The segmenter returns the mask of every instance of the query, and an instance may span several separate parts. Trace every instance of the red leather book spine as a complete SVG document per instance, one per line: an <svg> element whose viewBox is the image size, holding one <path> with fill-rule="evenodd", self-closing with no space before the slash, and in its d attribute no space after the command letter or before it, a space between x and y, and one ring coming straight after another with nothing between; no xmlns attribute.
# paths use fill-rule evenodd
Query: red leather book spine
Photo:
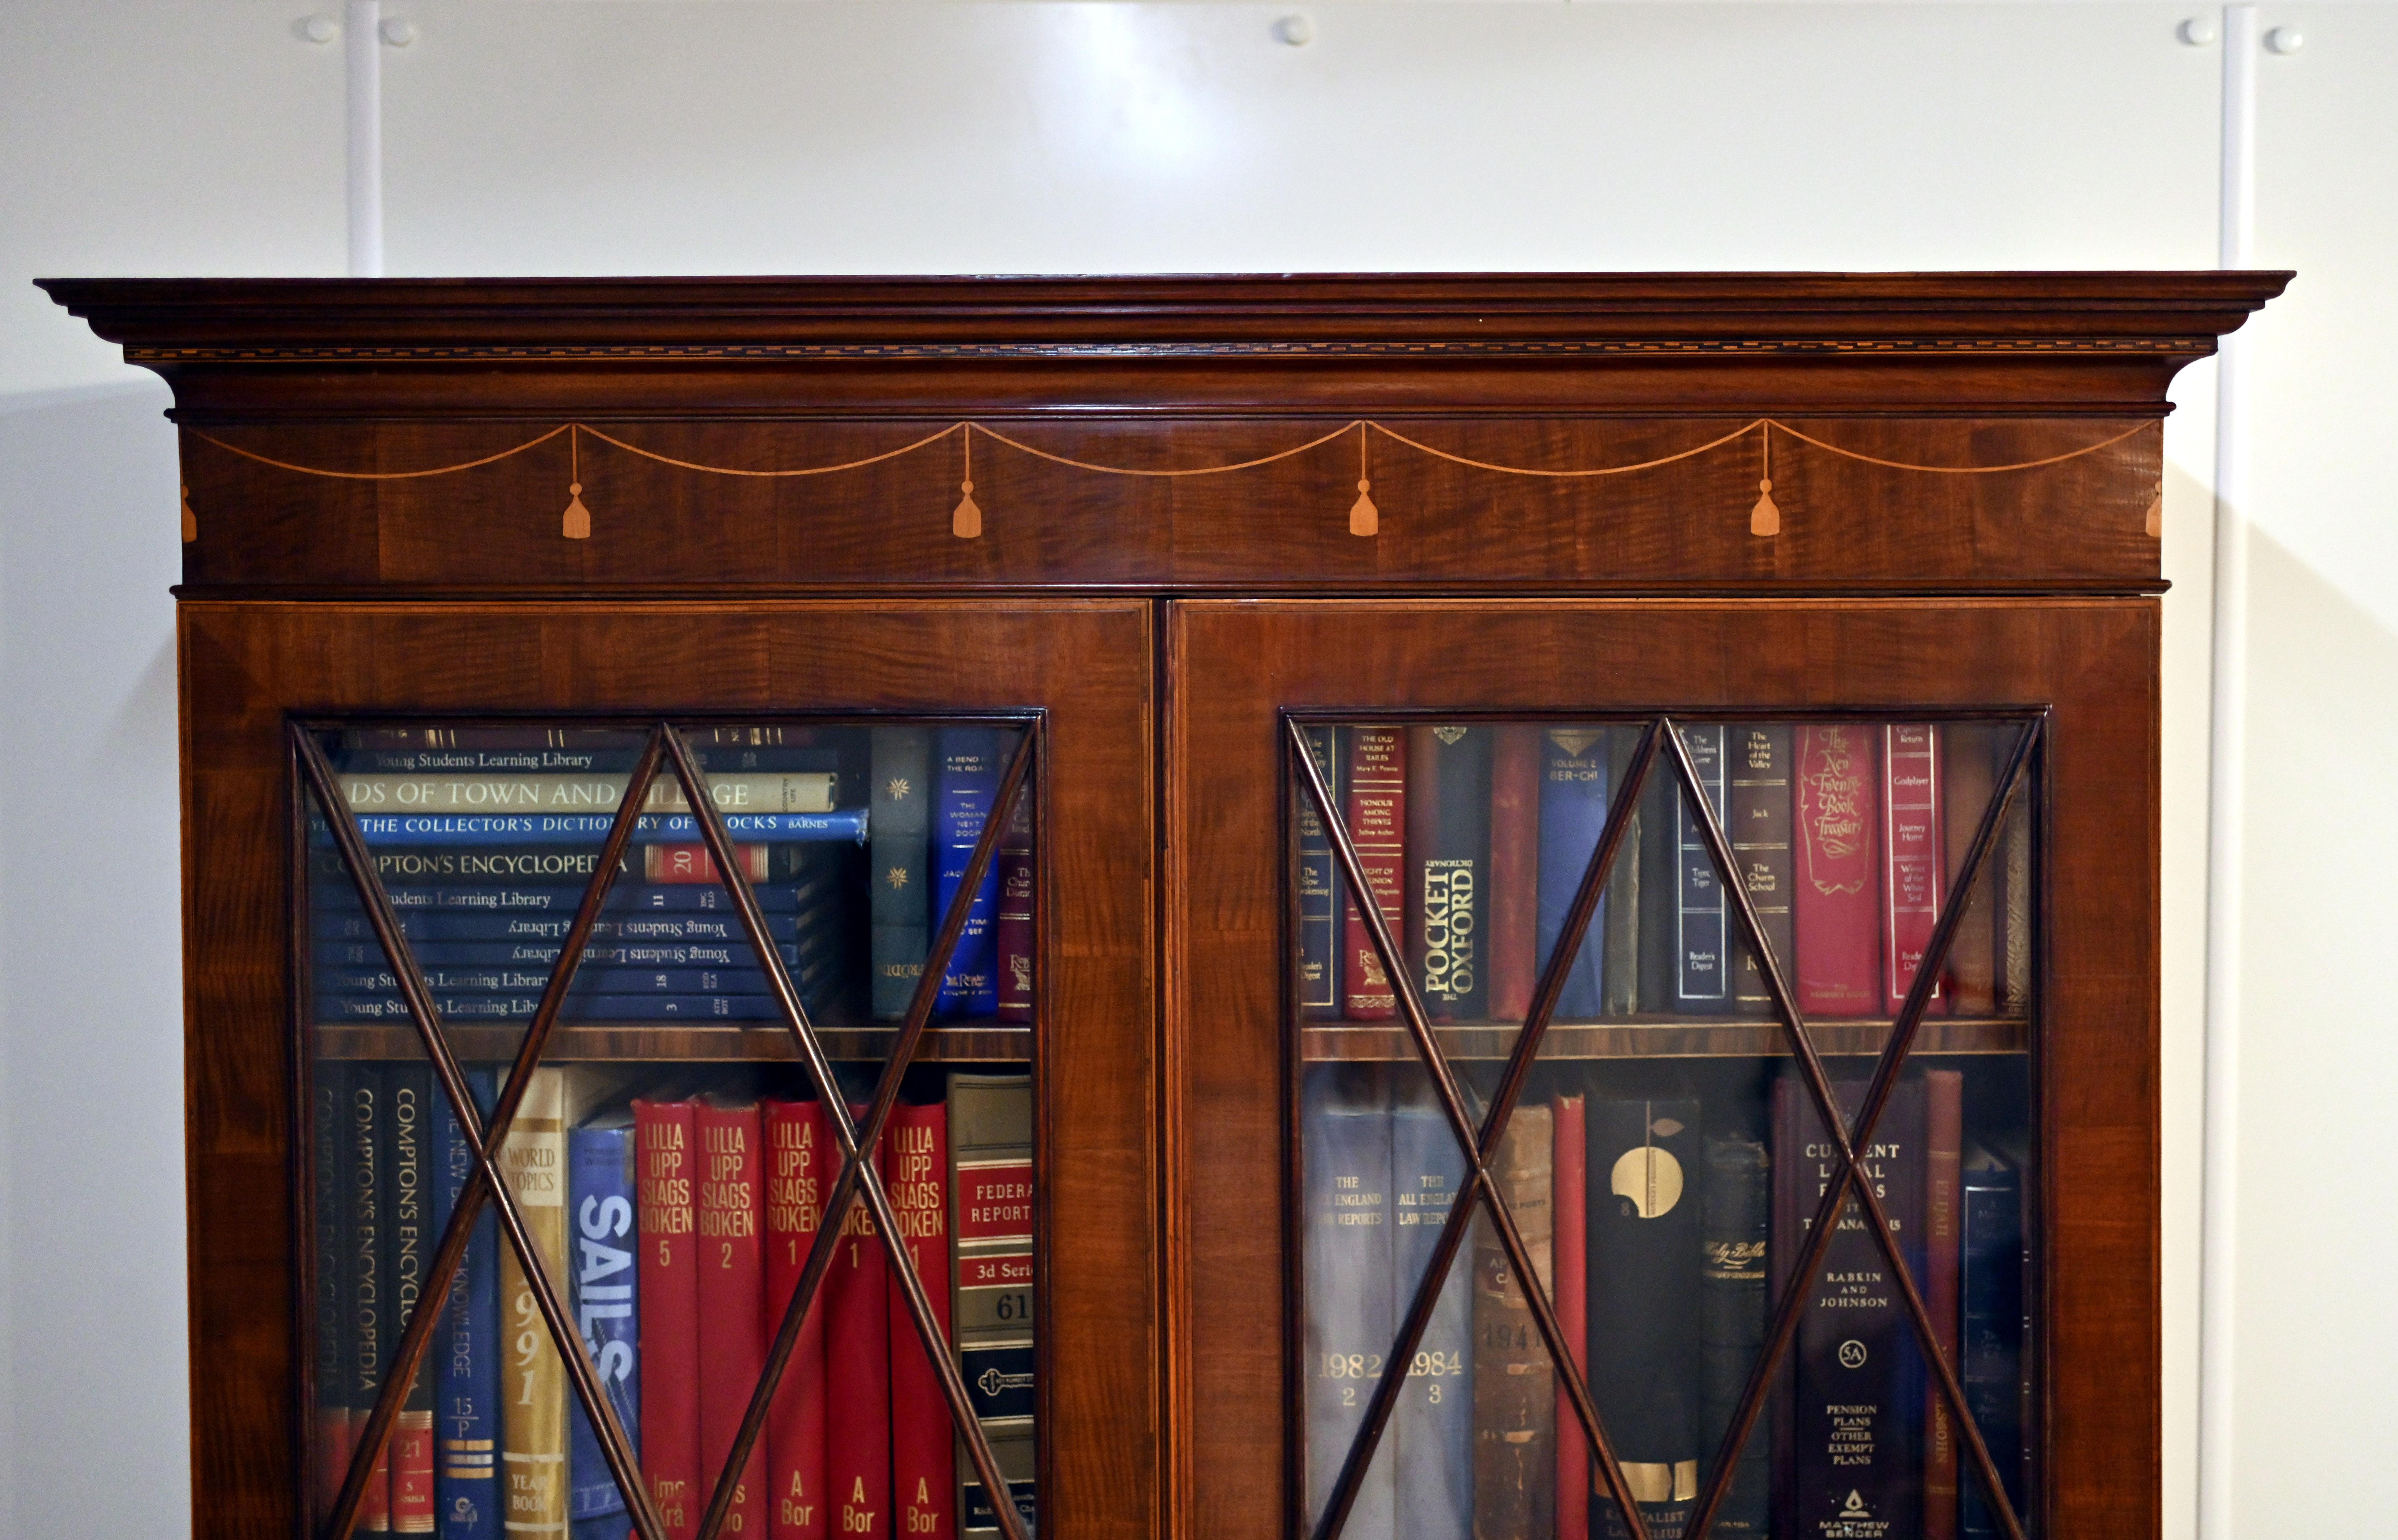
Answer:
<svg viewBox="0 0 2398 1540"><path fill-rule="evenodd" d="M997 963L997 1015L1000 1020L1028 1024L1032 1020L1036 937L1034 861L1030 789L1019 798L997 855L1000 874L999 901L994 919Z"/></svg>
<svg viewBox="0 0 2398 1540"><path fill-rule="evenodd" d="M956 1540L955 1426L936 1371L903 1299L894 1297L888 1311L893 1484L898 1535L923 1540ZM945 1345L951 1341L951 1239L948 1224L948 1122L946 1104L912 1105L904 1102L895 1107L884 1136L883 1167L902 1254L923 1283Z"/></svg>
<svg viewBox="0 0 2398 1540"><path fill-rule="evenodd" d="M1941 760L1946 891L1955 893L1961 864L1994 794L2000 729L1991 723L1952 723L1942 729ZM2003 864L1999 847L1994 847L1973 891L1960 896L1968 905L1949 952L1944 986L1952 1013L1984 1017L1996 1011L1995 970L1997 938L1994 898L2001 885L1996 879Z"/></svg>
<svg viewBox="0 0 2398 1540"><path fill-rule="evenodd" d="M1955 1070L1932 1070L1925 1077L1924 1298L1940 1353L1952 1370L1960 1372L1960 1247L1962 1207L1962 1073ZM1955 1424L1935 1379L1926 1375L1923 1540L1954 1540L1958 1533L1960 1466Z"/></svg>
<svg viewBox="0 0 2398 1540"><path fill-rule="evenodd" d="M1583 1095L1559 1096L1554 1103L1552 1197L1554 1309L1572 1363L1559 1367L1556 1445L1556 1534L1579 1540L1589 1533L1589 1510L1596 1470L1585 1432L1567 1386L1569 1375L1584 1374L1587 1363L1587 1187L1586 1101Z"/></svg>
<svg viewBox="0 0 2398 1540"><path fill-rule="evenodd" d="M1488 1012L1493 1021L1520 1022L1528 1012L1541 958L1536 957L1539 891L1539 809L1543 770L1541 729L1527 724L1498 727L1494 733L1490 823L1490 934L1487 953L1490 973Z"/></svg>
<svg viewBox="0 0 2398 1540"><path fill-rule="evenodd" d="M721 877L705 844L653 844L642 847L645 881L655 884L719 884ZM753 882L768 880L771 865L768 849L764 844L739 844L734 847L745 875Z"/></svg>
<svg viewBox="0 0 2398 1540"><path fill-rule="evenodd" d="M1344 819L1371 894L1394 939L1406 931L1403 895L1408 785L1405 733L1396 730L1356 729L1349 734L1350 775ZM1346 1017L1354 1020L1386 1020L1395 1015L1395 994L1353 894L1344 917L1344 1001Z"/></svg>
<svg viewBox="0 0 2398 1540"><path fill-rule="evenodd" d="M700 1512L722 1471L762 1369L765 1344L762 1207L761 1117L757 1105L719 1105L702 1099L694 1109L699 1167L696 1191L698 1348L699 1352ZM766 1532L765 1449L760 1440L743 1469L723 1533L755 1537Z"/></svg>
<svg viewBox="0 0 2398 1540"><path fill-rule="evenodd" d="M1796 805L1798 840L1794 913L1798 1002L1803 1012L1828 1017L1869 1016L1883 1000L1880 968L1879 783L1873 730L1853 723L1807 724L1798 730Z"/></svg>
<svg viewBox="0 0 2398 1540"><path fill-rule="evenodd" d="M828 1414L827 1433L828 1490L836 1533L845 1540L892 1540L888 1344L888 1279L882 1239L862 1203L854 1203L841 1220L840 1239L824 1284L827 1310L827 1379L829 1407L838 1406L838 1415ZM865 1108L854 1107L852 1117L862 1117Z"/></svg>
<svg viewBox="0 0 2398 1540"><path fill-rule="evenodd" d="M705 1505L700 1493L697 1265L695 1199L697 1144L693 1103L636 1100L638 1267L640 1397L640 1450L643 1477L671 1540L693 1540Z"/></svg>
<svg viewBox="0 0 2398 1540"><path fill-rule="evenodd" d="M768 1101L762 1114L765 1144L767 1333L778 1332L819 1229L831 1179L830 1128L818 1102ZM825 1302L819 1289L771 1407L767 1432L772 1540L823 1540L829 1533L829 1508L826 1499Z"/></svg>
<svg viewBox="0 0 2398 1540"><path fill-rule="evenodd" d="M1901 1007L1928 946L1946 888L1939 735L1933 725L1891 725L1884 727L1882 800L1884 825L1883 937L1885 1010L1893 1016ZM1947 1003L1936 984L1927 1013L1945 1014Z"/></svg>

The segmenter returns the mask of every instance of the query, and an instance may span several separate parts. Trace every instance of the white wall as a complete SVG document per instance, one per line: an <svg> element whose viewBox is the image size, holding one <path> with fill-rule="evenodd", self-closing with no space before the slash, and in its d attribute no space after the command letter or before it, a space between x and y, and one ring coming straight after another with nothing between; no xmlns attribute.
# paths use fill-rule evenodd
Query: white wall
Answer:
<svg viewBox="0 0 2398 1540"><path fill-rule="evenodd" d="M2148 6L964 6L385 0L420 35L384 53L388 270L393 274L2201 266L2214 260L2219 52L2175 39L2184 9ZM185 1528L171 666L174 467L163 393L24 284L34 275L340 272L344 232L342 48L300 40L301 0L9 0L0 14L0 694L23 743L0 794L0 1534L169 1535ZM2397 10L2317 6L2266 13L2308 33L2303 51L2263 60L2259 260L2303 275L2258 327L2252 793L2236 1498L2242 1533L2375 1528L2391 1413L2371 1394L2398 1365L2398 1319L2377 1309L2395 1232L2374 1219L2398 1158L2372 1116L2398 1040L2350 998L2381 957L2371 909L2334 896L2398 864L2389 821L2334 827L2398 758L2398 558L2375 431L2395 404L2376 356L2398 340L2398 314L2373 282L2397 242ZM2167 436L2166 1178L2168 1533L2192 1530L2211 374L2188 373ZM1272 23L1301 9L1316 40L1286 47Z"/></svg>

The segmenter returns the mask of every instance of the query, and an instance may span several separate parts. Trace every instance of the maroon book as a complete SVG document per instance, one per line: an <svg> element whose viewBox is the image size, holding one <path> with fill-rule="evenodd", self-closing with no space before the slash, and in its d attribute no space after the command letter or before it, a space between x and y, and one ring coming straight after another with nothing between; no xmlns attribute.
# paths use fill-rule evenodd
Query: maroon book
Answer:
<svg viewBox="0 0 2398 1540"><path fill-rule="evenodd" d="M1962 1182L1962 1073L1955 1070L1932 1070L1925 1075L1923 1293L1940 1352L1953 1371L1960 1371ZM1956 1427L1934 1376L1925 1375L1922 1540L1954 1540L1958 1533L1960 1465Z"/></svg>
<svg viewBox="0 0 2398 1540"><path fill-rule="evenodd" d="M1406 740L1403 730L1360 728L1349 733L1350 774L1344 819L1361 867L1377 907L1395 938L1404 929L1403 882L1408 791ZM1345 1015L1352 1020L1386 1020L1395 1015L1395 993L1353 893L1347 907L1343 929Z"/></svg>
<svg viewBox="0 0 2398 1540"><path fill-rule="evenodd" d="M841 1221L840 1239L825 1280L828 1491L833 1516L833 1533L846 1540L892 1540L888 1279L883 1242L863 1202L854 1203ZM853 1118L863 1118L864 1105L852 1107Z"/></svg>
<svg viewBox="0 0 2398 1540"><path fill-rule="evenodd" d="M1587 1324L1586 1100L1578 1094L1558 1096L1554 1103L1552 1193L1554 1309L1571 1363L1559 1369L1556 1436L1556 1534L1564 1537L1587 1536L1594 1469L1586 1436L1567 1385L1567 1375L1581 1373L1587 1363Z"/></svg>
<svg viewBox="0 0 2398 1540"><path fill-rule="evenodd" d="M640 1450L643 1477L670 1540L692 1540L705 1505L699 1490L698 1304L696 1291L695 1185L697 1138L692 1102L639 1100L633 1103L637 1145L637 1223L640 1242L637 1268L640 1392Z"/></svg>
<svg viewBox="0 0 2398 1540"><path fill-rule="evenodd" d="M1539 812L1543 770L1541 728L1529 725L1506 725L1495 730L1490 814L1490 934L1486 954L1490 973L1488 1014L1493 1021L1520 1022L1527 1016L1541 961L1536 953L1539 899Z"/></svg>
<svg viewBox="0 0 2398 1540"><path fill-rule="evenodd" d="M817 1234L836 1162L830 1158L831 1134L820 1103L771 1101L764 1104L767 1332L778 1332ZM769 1413L767 1470L772 1540L822 1540L828 1535L829 1508L826 1499L825 1306L820 1289L780 1382Z"/></svg>
<svg viewBox="0 0 2398 1540"><path fill-rule="evenodd" d="M1798 729L1796 809L1798 839L1793 925L1799 1009L1810 1014L1832 1017L1870 1016L1884 1000L1880 967L1879 773L1875 752L1876 730L1852 723L1803 725Z"/></svg>
<svg viewBox="0 0 2398 1540"><path fill-rule="evenodd" d="M911 1313L895 1299L889 1311L892 1487L899 1535L928 1540L954 1540L957 1533L956 1434L950 1408ZM950 1332L951 1248L948 1221L949 1153L947 1106L939 1102L920 1105L903 1102L894 1108L884 1137L884 1173L898 1234L898 1248L922 1281L945 1342Z"/></svg>
<svg viewBox="0 0 2398 1540"><path fill-rule="evenodd" d="M1020 797L998 851L999 898L993 921L997 958L996 1015L1002 1021L1031 1023L1033 1013L1034 967L1036 944L1034 860L1030 791Z"/></svg>
<svg viewBox="0 0 2398 1540"><path fill-rule="evenodd" d="M1885 867L1881 950L1886 966L1884 1009L1894 1016L1902 1006L1929 944L1946 887L1939 734L1933 725L1890 725L1884 730L1882 796ZM1947 1002L1935 984L1927 1013L1945 1014Z"/></svg>
<svg viewBox="0 0 2398 1540"><path fill-rule="evenodd" d="M694 1109L698 1152L695 1213L698 1259L695 1288L699 1363L700 1500L695 1506L702 1514L725 1466L762 1369L765 1345L765 1295L762 1235L761 1117L756 1104L724 1105L702 1099ZM763 1440L752 1446L724 1526L726 1533L759 1536L766 1532L765 1446Z"/></svg>

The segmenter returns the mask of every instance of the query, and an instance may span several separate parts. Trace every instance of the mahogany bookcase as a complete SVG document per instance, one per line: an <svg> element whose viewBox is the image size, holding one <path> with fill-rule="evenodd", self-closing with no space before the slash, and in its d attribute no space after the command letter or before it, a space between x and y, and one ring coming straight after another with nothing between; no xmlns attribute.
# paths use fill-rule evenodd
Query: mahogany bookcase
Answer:
<svg viewBox="0 0 2398 1540"><path fill-rule="evenodd" d="M1328 1535L1353 1516L1409 1375L1370 1376L1357 1422L1317 1425L1309 1249L1311 1078L1328 1060L1422 1078L1484 1239L1521 1271L1536 1262L1494 1191L1507 1111L1621 1072L1702 1077L1731 1059L1798 1076L1819 1106L1831 1066L1875 1071L1874 1116L1929 1064L2011 1065L2027 1238L2017 1486L1994 1533L2145 1536L2160 1526L2158 1051L2160 430L2170 379L2283 288L2283 273L2084 273L1895 275L1502 275L1051 279L49 280L45 288L173 387L182 469L180 645L195 1532L207 1537L316 1533L306 1089L325 1045L295 931L324 723L596 723L653 744L661 776L710 724L1004 720L1024 729L1039 828L1036 995L1030 1021L809 1019L788 979L764 1022L558 1030L527 1061L917 1060L1033 1067L1039 1527L1056 1537ZM1939 996L1972 897L1953 890L1923 908L1931 963L1864 1014L1812 1010L1753 881L1728 882L1712 914L1760 1010L1562 1011L1566 959L1543 958L1504 1020L1446 1013L1411 971L1413 906L1368 905L1346 966L1392 974L1386 1011L1327 1022L1303 999L1309 891L1374 889L1366 831L1307 751L1314 729L1414 732L1583 722L1613 735L1617 782L1667 797L1701 877L1741 869L1737 831L1704 812L1693 723L1942 725L1972 718L2006 728L1987 818L1949 818L1948 877L2008 866L2016 974L1978 1017ZM1699 1489L1653 1485L1584 1374L1558 1375L1556 1460L1592 1464L1591 1533L1673 1533L1698 1503L1724 1527L1738 1437L1706 1436ZM1630 901L1638 791L1593 825L1565 931ZM1922 1320L1928 1279L1899 1277L1923 1378L1970 1486L1995 1466ZM1606 1351L1606 1320L1567 1327L1546 1285L1529 1303L1540 1364ZM1396 1363L1438 1329L1435 1288L1400 1280ZM1785 1289L1760 1327L1786 1356L1804 1350L1806 1300ZM1762 1361L1741 1380L1743 1427L1771 1426L1777 1382ZM1828 1202L1847 1202L1850 1129L1829 1139ZM1778 1507L1772 1533L1833 1533Z"/></svg>

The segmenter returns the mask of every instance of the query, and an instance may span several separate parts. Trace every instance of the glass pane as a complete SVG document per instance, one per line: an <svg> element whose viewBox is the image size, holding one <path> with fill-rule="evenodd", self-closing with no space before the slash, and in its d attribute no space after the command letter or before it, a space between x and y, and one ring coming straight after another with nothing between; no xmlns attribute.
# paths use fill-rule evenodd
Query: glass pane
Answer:
<svg viewBox="0 0 2398 1540"><path fill-rule="evenodd" d="M688 1534L702 1521L841 1172L835 1133L670 762L654 785L497 1163L523 1212L538 1257L670 1533ZM1030 785L1014 805L935 999L931 1026L874 1154L899 1228L893 1237L853 1202L826 1246L829 1264L734 1494L724 1534L950 1535L992 1519L896 1269L909 1264L1023 1513L1032 1511L1031 1036L1036 974L1036 806ZM1024 728L1011 723L779 721L684 728L750 891L855 1118L863 1118ZM351 801L443 808L359 820L451 1045L488 1107L551 974L647 731L550 725L464 724L319 734ZM426 1359L438 1467L428 1472L424 1528L460 1535L544 1533L612 1540L630 1533L628 1507L537 1307L532 1279L485 1213ZM320 826L310 849L311 1037L320 1084L318 1192L329 1206L343 1194L342 1097L399 1075L415 1038L346 874ZM318 1464L335 1487L371 1376L342 1377L359 1350L357 1313L327 1288L322 1356ZM474 1158L452 1130L433 1156L445 1205L465 1186ZM400 1493L397 1466L358 1529L389 1528ZM364 1147L387 1166L396 1134L376 1125ZM344 1284L340 1214L320 1234ZM443 801L521 811L452 815Z"/></svg>
<svg viewBox="0 0 2398 1540"><path fill-rule="evenodd" d="M2023 725L2020 720L1681 722L1701 797L1688 794L1667 756L1636 796L1623 783L1641 721L1479 720L1310 725L1310 742L1404 954L1402 968L1477 1116L1495 1089L1541 971L1569 945L1564 989L1492 1169L1535 1256L1534 1269L1653 1536L1682 1535L1708 1482L1725 1482L1709 1533L1724 1540L1997 1533L1930 1370L1930 1351L1948 1352L2014 1500L2024 1495L2029 1398L2028 1181L2033 908L2030 797L2021 798L1969 889L1898 1095L1865 1159L1936 1332L1927 1346L1862 1222L1851 1217L1813 1280L1794 1349L1765 1386L1733 1468L1715 1468L1747 1387L1833 1158L1797 1076L1764 964L1737 912L1744 892L1829 1072L1852 1098L1874 1070ZM1370 1346L1396 1335L1428 1251L1421 1195L1462 1177L1454 1142L1429 1098L1429 1078L1330 853L1334 834L1294 804L1303 1260L1305 1514L1316 1520L1386 1367ZM1477 1212L1456 1275L1472 1282L1458 1371L1470 1399L1436 1423L1425 1371L1452 1329L1436 1311L1344 1533L1611 1536L1629 1533L1597 1475L1551 1351L1487 1215ZM1584 936L1563 936L1563 920L1608 814L1628 797L1625 835ZM1712 813L1732 864L1719 870L1705 832ZM1462 1480L1444 1437L1472 1452Z"/></svg>

